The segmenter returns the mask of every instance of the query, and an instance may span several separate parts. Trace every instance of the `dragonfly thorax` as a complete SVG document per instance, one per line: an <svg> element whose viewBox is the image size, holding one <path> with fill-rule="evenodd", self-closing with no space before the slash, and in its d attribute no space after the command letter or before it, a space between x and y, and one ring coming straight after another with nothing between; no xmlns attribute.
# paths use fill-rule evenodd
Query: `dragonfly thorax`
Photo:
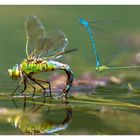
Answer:
<svg viewBox="0 0 140 140"><path fill-rule="evenodd" d="M31 75L36 74L42 72L48 71L49 70L48 61L44 60L40 58L38 59L29 59L31 60L25 59L20 65L20 67L21 71L27 75Z"/></svg>
<svg viewBox="0 0 140 140"><path fill-rule="evenodd" d="M16 80L20 77L20 73L19 66L17 63L12 69L8 69L8 71L9 75L13 78L12 79Z"/></svg>

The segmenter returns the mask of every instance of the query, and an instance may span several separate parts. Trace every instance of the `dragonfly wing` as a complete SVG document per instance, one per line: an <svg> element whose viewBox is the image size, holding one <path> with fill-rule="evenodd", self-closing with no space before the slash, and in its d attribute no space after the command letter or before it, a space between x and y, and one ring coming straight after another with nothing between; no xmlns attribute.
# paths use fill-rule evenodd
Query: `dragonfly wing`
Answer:
<svg viewBox="0 0 140 140"><path fill-rule="evenodd" d="M39 57L48 58L60 58L62 56L62 51L63 53L68 44L68 41L66 36L65 33L60 30L58 30L49 34L48 35L46 39L46 41L45 46L46 46L45 50L41 53ZM57 54L61 54L61 55L57 55Z"/></svg>
<svg viewBox="0 0 140 140"><path fill-rule="evenodd" d="M44 39L46 36L45 30L44 27L36 16L31 16L30 18L29 16L25 22L25 29L27 38L26 45L26 53L28 58L31 57L33 57L36 53L44 48L43 42L44 44Z"/></svg>
<svg viewBox="0 0 140 140"><path fill-rule="evenodd" d="M59 52L54 55L48 57L48 59L60 58L60 57L64 55L78 50L76 47L75 49L71 49L61 52Z"/></svg>
<svg viewBox="0 0 140 140"><path fill-rule="evenodd" d="M68 43L68 41L65 34L60 30L58 30L52 33L48 34L47 38L46 36L45 29L41 22L40 21L36 16L30 16L25 22L25 29L27 38L26 47L26 51L27 57L28 59L33 58L49 58L51 55L51 57L56 54L62 52L63 52L66 47ZM55 58L59 58L58 56Z"/></svg>

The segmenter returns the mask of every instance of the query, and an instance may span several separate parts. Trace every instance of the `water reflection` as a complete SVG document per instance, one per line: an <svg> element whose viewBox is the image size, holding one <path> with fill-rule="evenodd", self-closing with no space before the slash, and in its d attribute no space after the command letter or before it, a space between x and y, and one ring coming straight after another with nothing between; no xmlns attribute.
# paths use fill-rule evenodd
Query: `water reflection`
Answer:
<svg viewBox="0 0 140 140"><path fill-rule="evenodd" d="M67 129L72 119L72 108L70 104L66 103L56 102L58 103L54 102L50 104L48 103L37 102L37 103L33 108L33 104L30 106L26 106L25 110L21 109L24 108L13 110L15 109L9 109L5 108L2 112L0 110L1 118L5 118L6 122L10 123L14 127L20 130L25 134L59 134L60 131Z"/></svg>

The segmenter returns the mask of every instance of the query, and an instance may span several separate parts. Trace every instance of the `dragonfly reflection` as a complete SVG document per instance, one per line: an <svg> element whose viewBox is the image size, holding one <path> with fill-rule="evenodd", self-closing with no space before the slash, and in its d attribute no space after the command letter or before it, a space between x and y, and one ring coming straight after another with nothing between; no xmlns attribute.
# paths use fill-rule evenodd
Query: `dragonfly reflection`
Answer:
<svg viewBox="0 0 140 140"><path fill-rule="evenodd" d="M13 115L8 118L8 122L12 124L14 127L19 129L25 134L58 134L59 132L59 131L67 129L72 119L72 109L70 105L65 103L61 105L65 107L62 108L65 109L65 115L63 117L62 121L58 122L54 121L51 119L53 117L49 117L49 113L51 113L47 111L47 114L45 109L45 112L44 109L42 111L41 107L46 107L44 102L36 108L31 111L23 111L16 113L18 114ZM56 113L57 113L56 109L55 112Z"/></svg>

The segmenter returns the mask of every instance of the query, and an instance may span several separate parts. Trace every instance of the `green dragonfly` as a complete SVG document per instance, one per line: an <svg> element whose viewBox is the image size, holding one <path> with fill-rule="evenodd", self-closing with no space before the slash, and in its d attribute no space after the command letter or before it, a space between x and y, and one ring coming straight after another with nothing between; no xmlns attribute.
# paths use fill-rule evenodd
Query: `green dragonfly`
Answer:
<svg viewBox="0 0 140 140"><path fill-rule="evenodd" d="M26 52L27 58L23 60L20 64L16 64L12 69L8 69L8 72L12 79L16 80L19 78L21 79L18 85L14 91L11 95L13 96L22 83L24 84L24 88L21 92L21 94L25 96L24 92L26 89L28 83L33 89L33 96L34 96L36 88L35 87L31 82L32 81L41 87L44 91L44 98L46 93L46 88L39 82L47 83L49 87L49 92L51 97L51 86L49 81L35 78L32 76L35 74L45 72L57 70L63 70L67 73L67 78L66 85L61 94L61 97L63 97L66 99L68 93L71 88L73 80L73 73L69 65L58 62L55 60L63 56L64 54L69 53L76 50L77 49L66 50L65 52L65 48L66 48L68 44L68 40L65 34L65 33L60 30L54 31L56 32L51 33L46 36L45 29L41 22L40 21L36 16L29 16L25 22L25 30L27 39L26 44Z"/></svg>

